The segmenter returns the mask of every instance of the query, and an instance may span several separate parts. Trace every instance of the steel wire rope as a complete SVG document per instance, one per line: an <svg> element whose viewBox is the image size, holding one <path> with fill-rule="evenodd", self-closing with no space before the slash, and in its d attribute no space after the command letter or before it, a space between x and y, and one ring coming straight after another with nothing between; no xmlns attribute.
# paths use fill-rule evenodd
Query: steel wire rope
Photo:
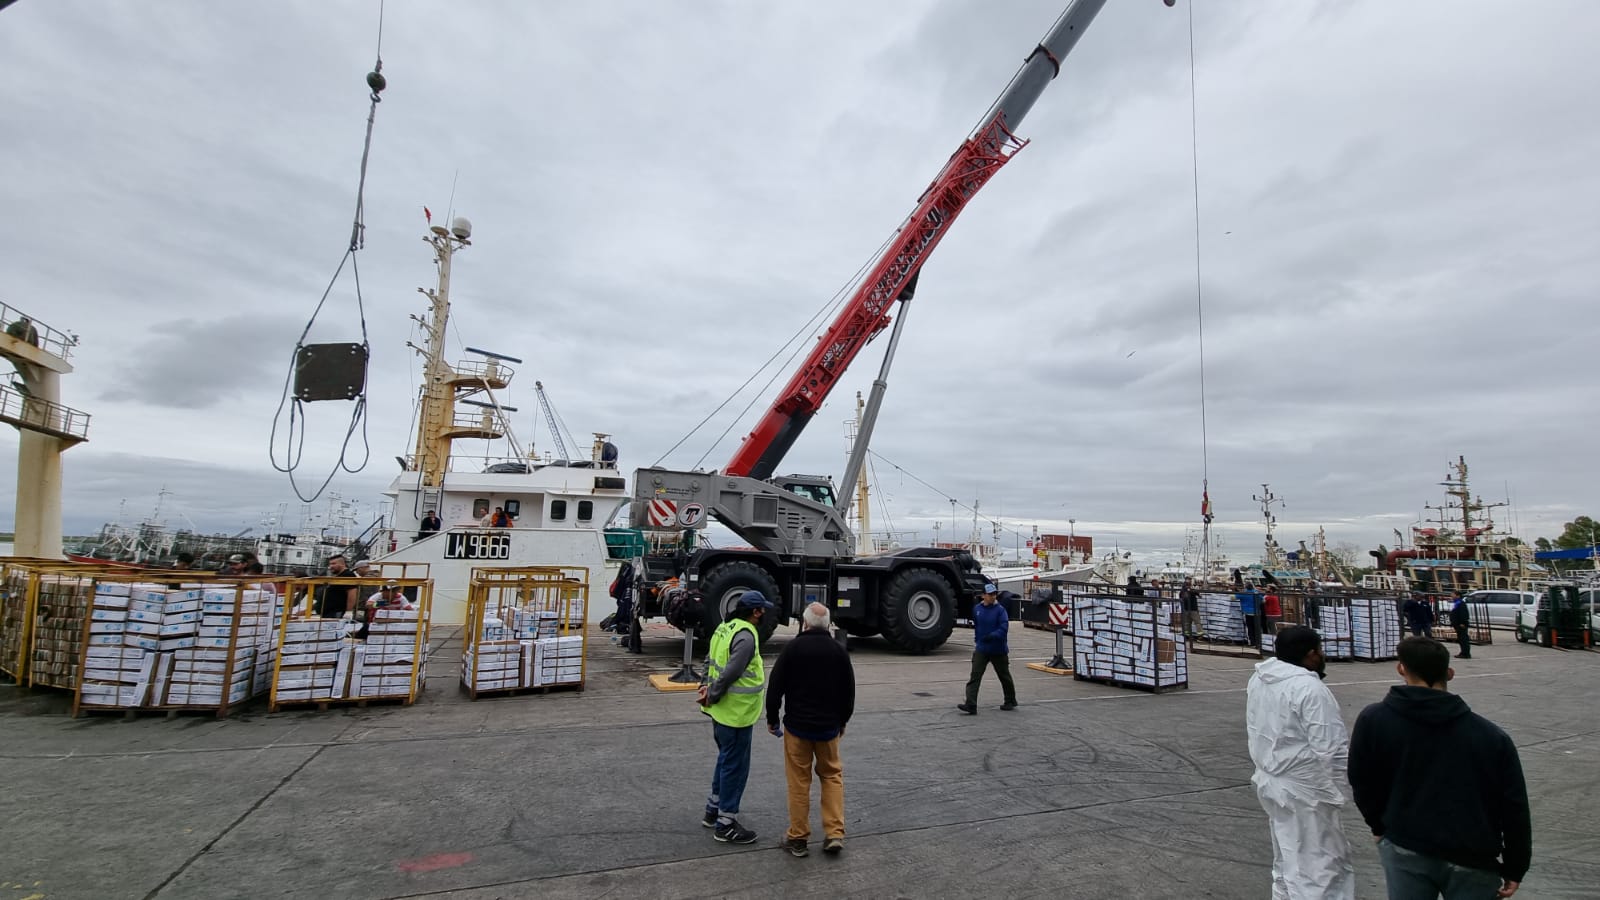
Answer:
<svg viewBox="0 0 1600 900"><path fill-rule="evenodd" d="M949 501L958 506L963 510L972 512L975 517L1020 538L1028 538L1029 536L1000 520L992 518L980 512L976 507L967 505L962 501L921 478L874 450L869 449L868 454L876 457L911 479L933 491L943 499Z"/></svg>
<svg viewBox="0 0 1600 900"><path fill-rule="evenodd" d="M681 439L664 453L652 466L657 465L691 437L749 385L788 345L787 341L760 368L755 371L749 379L737 389L715 409L697 424ZM864 272L881 257L882 253L911 219L909 215L902 220L901 226L886 239L869 259L835 296L832 302L823 309L836 308L843 300L846 291L858 282ZM746 406L729 426L719 436L695 464L696 469L705 460L747 414L756 401L771 385L776 379L776 373L763 387L761 393ZM1026 61L1017 70L1004 88L995 95L988 108L991 112L1001 98L1022 73L1027 65ZM987 119L981 118L968 132L969 138L987 123ZM791 361L799 354L797 348L786 362ZM804 326L795 336L790 338L791 342L806 330ZM1065 9L1058 17L1056 25L1066 16ZM816 316L806 323L809 326ZM1056 26L1052 25L1052 32Z"/></svg>
<svg viewBox="0 0 1600 900"><path fill-rule="evenodd" d="M863 275L881 255L883 251L894 239L892 235L881 244L877 252L864 263L844 285L807 320L760 366L737 388L688 432L650 465L657 466L686 442L729 404L765 371L792 344L808 332L816 334L816 323L819 318L839 308L853 286L859 283ZM703 462L732 429L731 424L696 462L696 466ZM785 362L791 362L798 355L800 346L796 346ZM735 420L734 425L747 414L750 407L748 404ZM776 379L777 373L762 388L763 393Z"/></svg>
<svg viewBox="0 0 1600 900"><path fill-rule="evenodd" d="M362 471L371 459L366 414L367 400L365 372L340 449L339 457L325 478L309 498L302 492L294 474L303 459L306 430L303 400L291 396L293 379L304 343L347 263L351 269L355 292L364 361L370 361L370 347L356 253L364 247L364 191L377 106L385 83L382 76L381 47L384 9L381 0L374 68L366 77L370 101L359 173L356 202L350 241L335 271L306 324L293 350L278 407L274 415L269 440L269 461L275 470L288 474L292 489L303 503L316 502L340 470L353 474ZM350 442L359 428L362 440L362 461L352 469L349 463ZM285 405L289 411L282 466L278 462L277 439Z"/></svg>
<svg viewBox="0 0 1600 900"><path fill-rule="evenodd" d="M1203 514L1210 525L1208 429L1206 399L1202 271L1201 254L1201 214L1199 190L1196 71L1194 36L1194 2L1187 2L1188 24L1188 39L1191 99L1191 151L1195 256L1195 280L1199 366L1200 406L1202 433Z"/></svg>

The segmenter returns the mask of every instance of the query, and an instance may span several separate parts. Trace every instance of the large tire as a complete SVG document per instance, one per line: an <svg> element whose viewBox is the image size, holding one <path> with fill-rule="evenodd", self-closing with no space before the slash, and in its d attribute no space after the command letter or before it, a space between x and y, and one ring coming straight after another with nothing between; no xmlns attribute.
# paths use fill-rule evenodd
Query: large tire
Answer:
<svg viewBox="0 0 1600 900"><path fill-rule="evenodd" d="M1535 643L1541 647L1551 647L1552 643L1551 634L1547 626L1536 626L1535 633Z"/></svg>
<svg viewBox="0 0 1600 900"><path fill-rule="evenodd" d="M892 577L882 595L878 618L883 636L892 646L904 651L917 654L927 653L944 644L952 633L956 615L953 587L938 572L925 568L907 568Z"/></svg>
<svg viewBox="0 0 1600 900"><path fill-rule="evenodd" d="M764 645L778 627L782 611L778 584L767 571L755 563L736 560L717 565L703 580L700 589L706 605L706 620L699 638L707 639L728 616L737 600L746 590L757 590L781 608L767 611L757 628L759 641Z"/></svg>

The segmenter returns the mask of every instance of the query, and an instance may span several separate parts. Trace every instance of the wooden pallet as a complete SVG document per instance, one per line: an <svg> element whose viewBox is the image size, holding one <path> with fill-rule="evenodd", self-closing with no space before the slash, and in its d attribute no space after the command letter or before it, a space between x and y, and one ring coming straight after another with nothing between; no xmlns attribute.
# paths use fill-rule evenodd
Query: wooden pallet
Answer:
<svg viewBox="0 0 1600 900"><path fill-rule="evenodd" d="M318 712L324 712L336 707L356 708L363 709L370 705L389 706L412 706L413 700L404 694L372 697L325 699L304 699L282 700L269 703L269 712L277 712L285 708L306 708L315 707Z"/></svg>
<svg viewBox="0 0 1600 900"><path fill-rule="evenodd" d="M250 702L249 699L230 705L225 709L218 705L191 705L143 707L98 706L78 704L72 714L74 718L84 714L101 716L118 715L128 720L160 716L170 721L181 716L194 716L203 715L225 720L232 712Z"/></svg>
<svg viewBox="0 0 1600 900"><path fill-rule="evenodd" d="M1043 663L1027 663L1026 668L1033 670L1055 675L1069 675L1074 674L1074 669L1070 668L1057 668L1048 666Z"/></svg>
<svg viewBox="0 0 1600 900"><path fill-rule="evenodd" d="M583 682L548 685L490 689L480 690L468 688L464 683L457 681L459 689L469 695L469 699L474 701L482 697L496 697L526 695L546 695L553 691L558 692L583 692L585 686Z"/></svg>
<svg viewBox="0 0 1600 900"><path fill-rule="evenodd" d="M1093 682L1113 687L1138 690L1154 694L1159 694L1167 691L1179 689L1187 690L1188 685L1186 681L1172 684L1166 684L1158 686L1127 681L1101 676L1090 676L1079 673L1073 673L1076 680Z"/></svg>

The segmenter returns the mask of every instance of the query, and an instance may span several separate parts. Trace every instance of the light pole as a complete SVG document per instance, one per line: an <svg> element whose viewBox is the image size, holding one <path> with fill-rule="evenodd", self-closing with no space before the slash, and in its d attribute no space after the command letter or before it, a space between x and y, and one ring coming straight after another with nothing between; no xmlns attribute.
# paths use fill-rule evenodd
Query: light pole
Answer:
<svg viewBox="0 0 1600 900"><path fill-rule="evenodd" d="M1069 560L1073 559L1076 555L1075 536L1075 518L1069 518L1069 539L1068 556Z"/></svg>

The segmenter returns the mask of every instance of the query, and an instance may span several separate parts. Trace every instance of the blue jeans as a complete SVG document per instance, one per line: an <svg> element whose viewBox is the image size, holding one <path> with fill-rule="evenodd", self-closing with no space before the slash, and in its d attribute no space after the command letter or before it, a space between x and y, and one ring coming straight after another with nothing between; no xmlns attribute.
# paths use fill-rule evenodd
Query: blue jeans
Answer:
<svg viewBox="0 0 1600 900"><path fill-rule="evenodd" d="M714 736L719 751L707 804L707 810L714 809L723 815L732 816L738 813L749 772L753 726L737 728L713 722Z"/></svg>
<svg viewBox="0 0 1600 900"><path fill-rule="evenodd" d="M1410 851L1384 839L1379 844L1379 851L1385 875L1389 900L1434 900L1442 896L1444 900L1492 900L1503 883L1498 873L1463 866Z"/></svg>

